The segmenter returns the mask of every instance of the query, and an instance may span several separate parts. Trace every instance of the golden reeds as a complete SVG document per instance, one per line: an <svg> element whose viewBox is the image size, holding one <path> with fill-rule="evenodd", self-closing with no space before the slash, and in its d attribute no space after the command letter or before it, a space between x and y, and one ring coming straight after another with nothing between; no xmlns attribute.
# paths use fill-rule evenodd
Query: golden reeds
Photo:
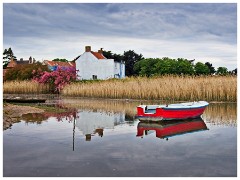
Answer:
<svg viewBox="0 0 240 180"><path fill-rule="evenodd" d="M88 83L73 83L64 87L60 94L67 96L90 97L110 98L117 99L137 99L158 100L181 101L195 101L199 100L214 101L222 101L237 102L237 76L206 76L202 77L182 76L165 76L163 77L155 77L151 78L143 77L135 77L127 78L123 80L113 80L99 81Z"/></svg>
<svg viewBox="0 0 240 180"><path fill-rule="evenodd" d="M32 81L8 81L3 83L3 93L6 94L21 94L38 93L48 93L49 89L48 85L39 84L39 83Z"/></svg>

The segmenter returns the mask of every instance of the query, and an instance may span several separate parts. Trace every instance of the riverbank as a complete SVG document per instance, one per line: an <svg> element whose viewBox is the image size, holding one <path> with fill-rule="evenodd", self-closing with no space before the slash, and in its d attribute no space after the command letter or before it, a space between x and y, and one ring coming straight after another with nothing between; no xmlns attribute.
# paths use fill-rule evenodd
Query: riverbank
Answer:
<svg viewBox="0 0 240 180"><path fill-rule="evenodd" d="M14 122L15 123L20 122L20 119L23 114L34 113L42 113L46 111L44 109L23 105L17 105L6 103L4 103L3 108L3 130L10 128Z"/></svg>
<svg viewBox="0 0 240 180"><path fill-rule="evenodd" d="M36 119L36 117L32 119L31 117L31 120L35 121L35 120L40 122L41 121L45 119L49 116L53 116L57 114L59 114L59 116L63 115L63 116L67 114L68 111L69 113L69 108L64 107L61 103L57 103L59 102L57 101L52 100L47 103L4 103L3 106L3 130L5 130L9 128L15 123L20 122L20 120L27 120L23 117L25 116L25 118L30 114L42 114L39 119Z"/></svg>

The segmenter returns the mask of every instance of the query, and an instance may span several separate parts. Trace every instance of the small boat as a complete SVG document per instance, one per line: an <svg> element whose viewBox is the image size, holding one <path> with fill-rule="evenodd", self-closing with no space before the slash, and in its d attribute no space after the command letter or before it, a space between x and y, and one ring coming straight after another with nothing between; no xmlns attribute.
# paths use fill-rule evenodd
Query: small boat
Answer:
<svg viewBox="0 0 240 180"><path fill-rule="evenodd" d="M155 131L157 139L158 138L164 139L168 140L168 138L173 136L186 134L195 132L208 130L208 129L205 123L202 119L203 118L198 118L194 119L188 120L185 119L181 120L163 121L156 123L139 122L137 128L137 137L142 137L145 135L147 135Z"/></svg>
<svg viewBox="0 0 240 180"><path fill-rule="evenodd" d="M154 121L169 120L186 119L190 119L200 117L203 113L205 109L209 104L208 102L204 101L193 101L195 102L180 103L176 104L156 105L141 105L137 107L137 117L135 117L141 121Z"/></svg>

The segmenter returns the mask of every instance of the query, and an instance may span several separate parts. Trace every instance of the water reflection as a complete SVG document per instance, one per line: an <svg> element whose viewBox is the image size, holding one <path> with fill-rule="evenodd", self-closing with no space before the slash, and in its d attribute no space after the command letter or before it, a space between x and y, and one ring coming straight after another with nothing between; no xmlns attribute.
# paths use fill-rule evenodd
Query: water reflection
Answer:
<svg viewBox="0 0 240 180"><path fill-rule="evenodd" d="M211 103L206 109L202 117L207 122L216 125L234 126L235 128L237 125L237 104L235 103Z"/></svg>
<svg viewBox="0 0 240 180"><path fill-rule="evenodd" d="M112 100L104 99L106 100L98 99L63 99L63 101L62 101L65 106L79 109L88 110L93 110L101 112L106 112L117 113L121 112L125 114L125 119L128 120L134 120L135 118L136 112L137 114L136 108L139 104L143 103L147 105L156 104L162 104L165 102L159 101L147 101L119 100ZM216 125L236 126L237 124L237 104L235 103L210 103L210 104L206 109L202 117L205 121L206 122Z"/></svg>
<svg viewBox="0 0 240 180"><path fill-rule="evenodd" d="M120 123L124 121L130 124L134 122L136 113L136 107L143 102L139 101L119 100L87 99L64 99L55 105L56 111L54 112L45 112L41 114L35 113L30 114L26 114L22 116L22 120L25 120L26 124L31 123L35 123L40 124L45 121L50 117L55 117L58 121L62 121L66 120L71 122L75 119L80 119L77 123L77 125L85 122L85 125L82 124L78 129L84 133L89 131L86 125L86 122L89 122L89 127L94 125L95 123L97 128L100 125L97 123L103 123L106 128L112 128L114 123L116 125L119 123L116 119L119 119ZM216 125L234 126L235 128L237 125L237 103L211 103L206 109L202 117L205 122ZM144 104L161 104L161 102L145 101ZM85 114L83 111L90 112ZM90 114L94 114L92 118ZM106 125L107 121L110 124ZM105 119L104 122L101 118ZM83 112L77 112L81 110ZM85 121L82 119L88 119ZM62 112L63 108L65 110ZM111 123L109 122L111 118Z"/></svg>
<svg viewBox="0 0 240 180"><path fill-rule="evenodd" d="M204 113L202 119L175 121L164 121L157 123L144 123L134 119L136 112L136 108L140 103L140 101L125 101L109 100L77 99L72 101L61 102L66 111L62 112L62 110L50 113L24 115L21 122L14 125L12 129L9 129L3 132L3 167L4 176L39 177L61 176L88 177L104 177L108 176L113 177L136 177L147 176L152 177L173 176L175 177L184 176L197 177L202 176L206 177L215 176L237 176L237 142L236 113L236 104L210 104ZM158 138L162 138L165 140L160 142ZM144 104L153 104L153 102L147 102ZM175 135L181 135L176 138ZM168 142L164 141L169 138Z"/></svg>
<svg viewBox="0 0 240 180"><path fill-rule="evenodd" d="M114 126L125 122L125 114L123 113L111 113L92 111L81 111L77 113L76 126L81 133L86 136L86 141L91 141L91 137L97 134L102 137L104 129L114 129Z"/></svg>
<svg viewBox="0 0 240 180"><path fill-rule="evenodd" d="M35 113L23 114L21 118L23 120L27 123L25 124L31 123L35 123L40 124L45 121L49 119L50 117L54 117L58 120L56 121L62 121L67 120L68 122L72 122L73 120L77 118L77 109L71 108L64 108L66 109L60 108L56 105L56 111L52 112ZM64 112L61 112L62 111Z"/></svg>
<svg viewBox="0 0 240 180"><path fill-rule="evenodd" d="M157 123L155 122L156 123L139 122L137 128L137 137L139 137L143 138L144 134L145 136L147 135L153 131L156 133L156 137L159 138L168 140L168 138L173 136L180 135L188 133L198 132L199 131L208 130L208 129L202 118L197 118L199 119L185 120L179 120L173 121L175 120L167 121L161 121Z"/></svg>

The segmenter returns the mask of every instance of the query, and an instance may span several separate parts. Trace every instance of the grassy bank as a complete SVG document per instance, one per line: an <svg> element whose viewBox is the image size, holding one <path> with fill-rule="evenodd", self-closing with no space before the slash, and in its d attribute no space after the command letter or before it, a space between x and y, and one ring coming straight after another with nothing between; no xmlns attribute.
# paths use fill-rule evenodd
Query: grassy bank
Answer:
<svg viewBox="0 0 240 180"><path fill-rule="evenodd" d="M193 77L165 76L163 77L159 77L149 78L145 77L127 78L123 80L115 80L99 81L88 83L73 83L65 87L61 92L61 94L67 96L90 97L107 98L126 99L146 99L151 100L151 99L181 101L194 101L198 100L217 101L222 101L237 102L237 76L215 76L197 77Z"/></svg>
<svg viewBox="0 0 240 180"><path fill-rule="evenodd" d="M8 81L3 83L3 93L6 94L26 94L31 93L31 94L35 93L37 94L44 93L48 93L49 91L49 86L47 85L40 84L36 82L30 81L26 81L26 80L24 81Z"/></svg>

